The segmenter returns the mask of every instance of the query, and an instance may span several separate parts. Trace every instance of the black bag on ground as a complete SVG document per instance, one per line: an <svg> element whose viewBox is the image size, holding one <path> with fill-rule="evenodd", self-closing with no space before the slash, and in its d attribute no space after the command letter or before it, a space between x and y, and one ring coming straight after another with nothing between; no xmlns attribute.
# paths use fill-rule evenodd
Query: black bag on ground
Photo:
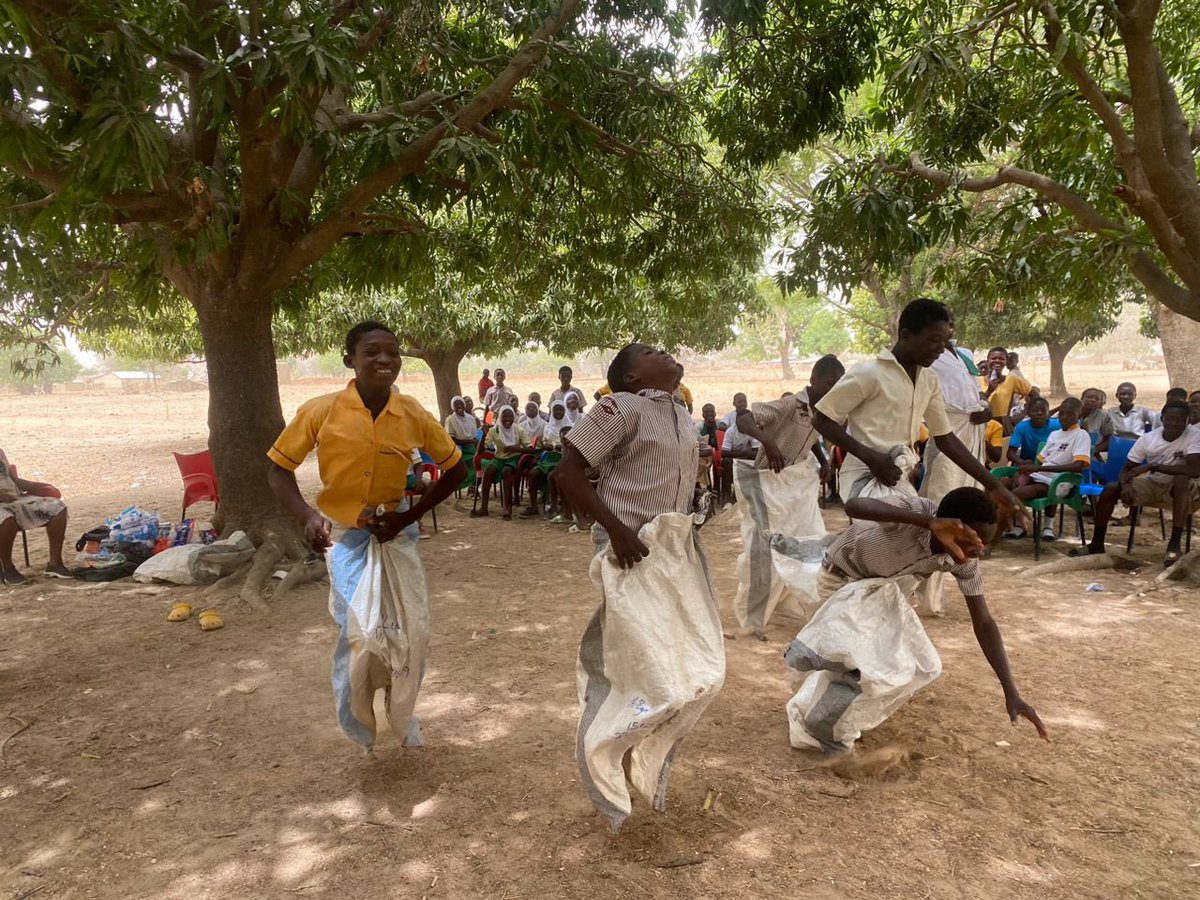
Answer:
<svg viewBox="0 0 1200 900"><path fill-rule="evenodd" d="M101 525L84 533L76 543L75 548L77 552L82 552L87 543L93 541L102 542L108 538L110 533L110 528L105 525Z"/></svg>
<svg viewBox="0 0 1200 900"><path fill-rule="evenodd" d="M152 549L141 542L127 542L121 541L112 546L113 556L99 566L74 568L71 573L78 579L87 582L108 582L131 576L142 563L153 555Z"/></svg>

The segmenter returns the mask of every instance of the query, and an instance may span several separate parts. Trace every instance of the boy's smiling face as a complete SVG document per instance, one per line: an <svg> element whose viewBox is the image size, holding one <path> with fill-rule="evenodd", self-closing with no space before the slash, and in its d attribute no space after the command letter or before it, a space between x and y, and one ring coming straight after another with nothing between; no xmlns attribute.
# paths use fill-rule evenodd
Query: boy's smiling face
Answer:
<svg viewBox="0 0 1200 900"><path fill-rule="evenodd" d="M344 364L355 371L355 381L362 387L368 389L388 389L395 383L400 371L402 357L397 339L387 331L375 330L364 333L359 337L353 354L344 356Z"/></svg>

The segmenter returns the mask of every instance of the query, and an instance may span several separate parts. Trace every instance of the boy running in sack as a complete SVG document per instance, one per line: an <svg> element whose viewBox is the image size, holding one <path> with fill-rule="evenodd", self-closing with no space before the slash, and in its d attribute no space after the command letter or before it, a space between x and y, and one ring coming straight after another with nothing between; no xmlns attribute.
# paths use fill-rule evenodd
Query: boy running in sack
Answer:
<svg viewBox="0 0 1200 900"><path fill-rule="evenodd" d="M825 530L819 506L820 485L827 468L813 421L812 406L829 392L846 371L836 356L826 355L813 364L808 387L779 400L754 404L753 409L740 409L735 428L761 445L753 462L739 461L733 470L739 493L746 503L742 523L743 552L738 557L738 589L733 606L740 627L759 635L780 603L791 605L793 614L805 615L805 605L815 603L814 587Z"/></svg>
<svg viewBox="0 0 1200 900"><path fill-rule="evenodd" d="M677 747L718 692L724 680L724 650L716 599L692 515L699 445L687 410L671 396L679 381L679 370L671 355L644 344L630 344L617 353L607 372L615 392L602 398L566 437L564 455L553 476L573 509L594 519L593 538L597 550L589 571L601 594L601 603L582 637L577 668L581 710L576 752L583 783L597 809L607 817L613 829L619 829L633 808L626 779L657 810L663 812L668 772ZM593 488L586 471L594 466L600 479Z"/></svg>
<svg viewBox="0 0 1200 900"><path fill-rule="evenodd" d="M389 725L406 746L420 746L420 727L413 711L422 676L429 635L428 590L417 548L419 519L448 497L468 474L460 451L444 428L413 398L399 393L393 387L401 366L400 346L392 330L371 320L352 327L346 338L344 362L356 375L345 389L304 402L268 453L270 485L285 507L302 526L312 549L323 554L330 547L330 612L340 631L333 658L332 680L339 722L346 735L370 752L377 732L373 701L377 689L386 690ZM445 472L410 508L404 493L414 449L420 449ZM294 472L315 447L322 485L315 509L303 499ZM338 542L331 545L332 523L347 529Z"/></svg>
<svg viewBox="0 0 1200 900"><path fill-rule="evenodd" d="M1026 717L1044 739L1047 734L1035 710L1023 701L1013 679L1000 632L986 605L978 559L997 532L997 509L980 489L965 487L950 491L937 506L925 498L893 496L883 500L859 498L847 501L846 510L853 522L827 549L819 587L825 603L787 648L784 658L793 669L811 673L787 707L791 744L798 748L818 748L830 752L846 751L864 731L876 727L919 689L939 677L941 660L907 599L912 583L936 571L954 575L966 599L977 641L1001 685L1010 722Z"/></svg>

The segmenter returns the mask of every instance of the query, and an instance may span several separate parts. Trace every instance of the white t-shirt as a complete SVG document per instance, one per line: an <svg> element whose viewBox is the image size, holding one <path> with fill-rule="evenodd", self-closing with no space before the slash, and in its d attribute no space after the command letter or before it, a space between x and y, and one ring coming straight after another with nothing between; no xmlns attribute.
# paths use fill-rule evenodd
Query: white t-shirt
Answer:
<svg viewBox="0 0 1200 900"><path fill-rule="evenodd" d="M722 452L737 452L758 449L760 445L758 441L742 433L735 424L725 430L722 445Z"/></svg>
<svg viewBox="0 0 1200 900"><path fill-rule="evenodd" d="M1128 454L1128 462L1140 465L1144 463L1175 466L1186 464L1186 456L1200 454L1200 427L1188 426L1180 436L1173 441L1166 441L1161 426L1143 435L1135 443ZM1149 473L1144 476L1161 483L1172 482L1175 476L1163 473Z"/></svg>
<svg viewBox="0 0 1200 900"><path fill-rule="evenodd" d="M1087 464L1091 462L1091 437L1089 432L1085 431L1076 425L1069 430L1058 430L1051 433L1037 459L1041 464L1049 466L1063 466L1079 460ZM1034 481L1049 485L1062 473L1052 472L1033 472L1030 477Z"/></svg>

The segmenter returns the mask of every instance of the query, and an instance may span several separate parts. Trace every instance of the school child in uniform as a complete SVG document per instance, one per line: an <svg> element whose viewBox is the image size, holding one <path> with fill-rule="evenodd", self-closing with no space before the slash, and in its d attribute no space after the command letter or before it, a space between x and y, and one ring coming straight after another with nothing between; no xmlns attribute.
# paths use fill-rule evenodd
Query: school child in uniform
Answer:
<svg viewBox="0 0 1200 900"><path fill-rule="evenodd" d="M977 642L1000 682L1010 722L1024 716L1044 739L1047 734L1035 710L1022 699L1013 678L1000 632L986 605L978 558L995 536L998 518L995 504L978 488L964 487L949 492L938 505L925 498L896 495L883 499L854 498L845 504L852 523L826 550L819 589L826 602L785 651L785 661L800 672L812 672L787 706L792 746L838 752L847 750L863 731L877 726L917 690L939 677L941 661L908 600L914 584L934 572L948 572L956 578L966 600Z"/></svg>
<svg viewBox="0 0 1200 900"><path fill-rule="evenodd" d="M340 724L350 738L370 752L375 740L374 694L379 688L388 690L390 726L409 746L420 744L419 724L412 713L421 679L428 636L428 593L417 549L419 519L450 495L468 474L460 451L444 427L414 399L393 389L401 364L399 341L386 325L371 320L354 326L346 337L344 364L356 373L345 389L304 402L269 451L269 483L286 510L299 522L312 549L323 554L330 546L330 612L340 631L333 662L333 684ZM404 494L413 452L417 448L431 458L445 473L410 508ZM313 507L301 495L294 472L315 447L322 486ZM387 596L377 596L369 574L373 557L391 571L405 573L402 584L382 582ZM333 523L347 530L335 545L330 543ZM374 629L391 630L390 639L381 643L374 639ZM391 617L403 607L403 624ZM403 650L391 638L402 637Z"/></svg>
<svg viewBox="0 0 1200 900"><path fill-rule="evenodd" d="M1079 398L1068 397L1060 404L1058 414L1059 428L1049 435L1044 446L1033 461L1025 460L1020 461L1014 494L1022 500L1046 497L1051 484L1060 473L1082 473L1090 464L1092 457L1091 435L1078 425L1082 407ZM1042 538L1053 542L1058 536L1053 526L1054 507L1047 507Z"/></svg>
<svg viewBox="0 0 1200 900"><path fill-rule="evenodd" d="M668 772L677 747L716 694L724 680L724 651L716 600L692 516L699 444L688 412L673 397L680 371L671 355L644 344L630 344L617 353L608 370L608 384L614 386L570 432L554 479L574 510L594 520L593 538L597 551L589 570L601 593L601 604L582 637L578 666L581 712L576 748L583 783L597 808L618 830L633 808L626 780L659 811L663 811ZM595 488L588 479L590 467L600 472Z"/></svg>

